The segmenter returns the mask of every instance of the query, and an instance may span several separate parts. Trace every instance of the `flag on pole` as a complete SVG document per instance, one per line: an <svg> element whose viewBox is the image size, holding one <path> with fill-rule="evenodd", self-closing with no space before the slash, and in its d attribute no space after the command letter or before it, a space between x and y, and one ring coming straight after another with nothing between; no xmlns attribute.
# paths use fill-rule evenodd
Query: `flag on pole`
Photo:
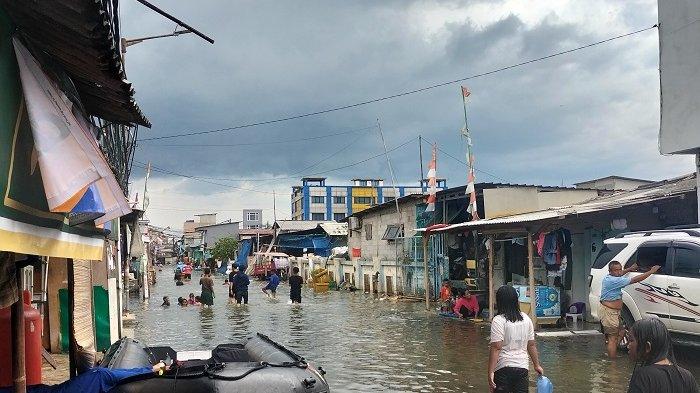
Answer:
<svg viewBox="0 0 700 393"><path fill-rule="evenodd" d="M461 86L461 89L463 98L464 110L465 124L461 134L467 143L467 151L466 155L468 166L468 176L465 194L469 196L469 202L467 210L472 216L472 220L478 220L479 218L477 208L475 186L474 163L474 157L472 151L472 140L468 126L466 106L467 100L471 93L465 86Z"/></svg>
<svg viewBox="0 0 700 393"><path fill-rule="evenodd" d="M466 86L461 86L462 93L463 97L463 100L466 101L468 97L469 97L471 93Z"/></svg>
<svg viewBox="0 0 700 393"><path fill-rule="evenodd" d="M143 207L143 211L147 210L150 200L147 191L147 183L149 179L151 171L151 162L149 161L147 165L145 179L144 186Z"/></svg>
<svg viewBox="0 0 700 393"><path fill-rule="evenodd" d="M434 143L432 151L432 158L429 165L428 175L428 193L427 206L425 212L435 212L435 206L437 189L436 166L436 157L437 145Z"/></svg>

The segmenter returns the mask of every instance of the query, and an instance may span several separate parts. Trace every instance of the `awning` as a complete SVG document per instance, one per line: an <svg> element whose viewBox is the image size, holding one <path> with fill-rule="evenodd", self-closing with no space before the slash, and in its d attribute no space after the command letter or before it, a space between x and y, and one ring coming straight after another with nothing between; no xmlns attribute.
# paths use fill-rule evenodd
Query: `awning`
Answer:
<svg viewBox="0 0 700 393"><path fill-rule="evenodd" d="M101 260L103 256L104 237L94 237L71 233L57 229L44 227L16 221L0 216L0 250L24 254L80 259Z"/></svg>
<svg viewBox="0 0 700 393"><path fill-rule="evenodd" d="M28 1L0 0L0 13L7 12L19 32L31 43L32 47L48 55L68 73L88 114L113 122L124 124L137 124L150 127L150 123L141 111L134 98L134 86L127 80L120 51L120 37L117 1L72 0Z"/></svg>
<svg viewBox="0 0 700 393"><path fill-rule="evenodd" d="M554 207L550 209L496 218L470 221L447 226L429 231L432 233L447 232L475 229L485 229L491 227L500 228L522 224L529 224L554 220L581 215L613 210L667 199L680 197L686 194L696 191L696 174L689 175L640 186L632 190L618 192L611 195L603 196L568 206ZM417 232L425 232L425 228L419 228Z"/></svg>

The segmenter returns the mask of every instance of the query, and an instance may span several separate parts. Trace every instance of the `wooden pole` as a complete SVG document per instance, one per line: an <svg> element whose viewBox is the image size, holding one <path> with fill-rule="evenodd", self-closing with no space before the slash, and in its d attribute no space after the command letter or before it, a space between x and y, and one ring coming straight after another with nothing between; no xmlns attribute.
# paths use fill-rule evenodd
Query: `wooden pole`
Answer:
<svg viewBox="0 0 700 393"><path fill-rule="evenodd" d="M13 353L12 372L14 388L14 392L19 393L26 393L26 373L25 350L25 331L24 310L22 269L16 269L16 274L18 301L13 304L11 312L12 334Z"/></svg>
<svg viewBox="0 0 700 393"><path fill-rule="evenodd" d="M425 231L422 237L423 243L423 258L424 276L425 302L426 310L430 310L429 299L429 288L428 265L428 248L429 234Z"/></svg>
<svg viewBox="0 0 700 393"><path fill-rule="evenodd" d="M536 297L534 274L534 257L533 242L532 233L528 232L527 236L528 248L528 266L529 282L530 304L530 316L534 326L537 330L536 301Z"/></svg>
<svg viewBox="0 0 700 393"><path fill-rule="evenodd" d="M489 313L489 320L492 320L494 316L494 305L495 295L493 278L494 254L494 247L495 243L494 240L495 236L490 234L489 238L490 246L488 250L488 277L489 285L488 283L489 291L489 297L488 301Z"/></svg>
<svg viewBox="0 0 700 393"><path fill-rule="evenodd" d="M74 268L74 264L73 259L69 258L67 260L67 275L68 297L69 302L68 313L68 328L69 350L69 378L77 376L77 352L75 334L74 317L75 297Z"/></svg>

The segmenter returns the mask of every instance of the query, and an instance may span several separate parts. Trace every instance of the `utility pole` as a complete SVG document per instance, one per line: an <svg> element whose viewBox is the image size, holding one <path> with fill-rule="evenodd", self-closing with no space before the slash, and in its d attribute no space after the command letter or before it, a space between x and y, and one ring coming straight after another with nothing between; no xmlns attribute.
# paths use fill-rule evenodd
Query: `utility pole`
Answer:
<svg viewBox="0 0 700 393"><path fill-rule="evenodd" d="M273 219L276 223L276 197L275 190L273 190Z"/></svg>
<svg viewBox="0 0 700 393"><path fill-rule="evenodd" d="M419 135L419 150L420 170L420 187L422 192L426 192L423 185L424 181L424 170L423 166L422 145L422 137L423 136Z"/></svg>

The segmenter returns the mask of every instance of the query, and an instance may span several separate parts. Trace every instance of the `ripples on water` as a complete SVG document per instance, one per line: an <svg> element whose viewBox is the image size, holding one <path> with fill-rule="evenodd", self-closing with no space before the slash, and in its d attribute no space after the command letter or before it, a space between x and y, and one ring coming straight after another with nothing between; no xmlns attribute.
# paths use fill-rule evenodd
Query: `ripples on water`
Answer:
<svg viewBox="0 0 700 393"><path fill-rule="evenodd" d="M149 345L168 345L177 350L209 349L221 343L240 340L257 332L265 334L325 369L333 392L403 391L422 392L487 392L488 325L477 325L457 320L448 320L425 311L422 303L408 303L383 300L360 293L336 292L316 293L305 287L302 307L287 305L289 289L284 282L278 289L278 300L270 300L259 290L260 282L253 282L249 289L250 303L247 307L230 304L222 277L215 277L215 306L210 309L176 306L178 296L187 297L190 292L199 294L198 275L189 284L177 287L171 279L170 269L166 266L152 290L152 300L145 305L132 298L130 305L137 321L135 336ZM541 361L557 392L625 392L633 366L625 358L612 362L604 358L602 336L538 340ZM699 377L698 355L685 354L680 363ZM173 305L168 308L160 308L161 298L168 295ZM534 371L531 371L531 385L534 386Z"/></svg>

